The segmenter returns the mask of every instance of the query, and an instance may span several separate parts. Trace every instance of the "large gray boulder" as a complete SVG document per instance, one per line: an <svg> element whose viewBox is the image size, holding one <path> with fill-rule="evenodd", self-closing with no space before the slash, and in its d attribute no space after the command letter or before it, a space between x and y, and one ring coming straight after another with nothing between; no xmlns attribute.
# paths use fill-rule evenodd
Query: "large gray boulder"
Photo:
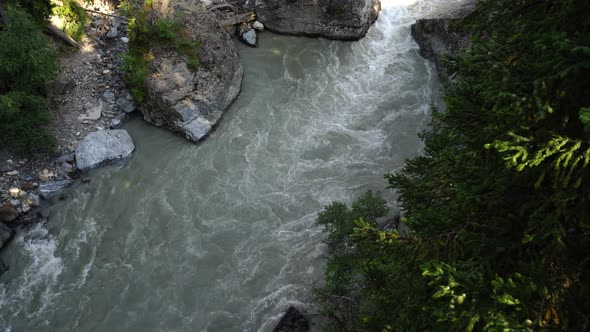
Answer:
<svg viewBox="0 0 590 332"><path fill-rule="evenodd" d="M135 148L134 142L126 130L116 129L118 130L106 130L89 133L81 142L75 152L77 165L78 169L85 171L99 166L110 161L123 159L127 158L131 155Z"/></svg>
<svg viewBox="0 0 590 332"><path fill-rule="evenodd" d="M436 66L440 80L444 85L448 85L452 80L455 73L447 71L442 64L442 60L445 55L453 57L459 55L462 50L470 47L470 34L468 31L458 30L451 23L468 15L474 11L476 6L477 0L462 0L464 1L455 2L440 6L437 10L429 14L426 18L418 20L411 28L412 35L420 47L420 55L427 59L432 60Z"/></svg>
<svg viewBox="0 0 590 332"><path fill-rule="evenodd" d="M154 55L147 83L147 99L144 105L140 108L145 120L157 126L162 126L181 134L193 142L198 142L208 135L220 119L224 111L240 93L243 70L238 61L238 55L231 37L211 13L197 7L175 8L182 14L179 19L186 27L192 39L200 42L199 54L200 65L195 72L188 68L186 56L179 54L175 49L155 46L152 50Z"/></svg>
<svg viewBox="0 0 590 332"><path fill-rule="evenodd" d="M380 0L260 0L256 0L255 7L258 18L268 30L283 34L308 36L342 40L357 40L365 36L369 28L375 21L381 8Z"/></svg>

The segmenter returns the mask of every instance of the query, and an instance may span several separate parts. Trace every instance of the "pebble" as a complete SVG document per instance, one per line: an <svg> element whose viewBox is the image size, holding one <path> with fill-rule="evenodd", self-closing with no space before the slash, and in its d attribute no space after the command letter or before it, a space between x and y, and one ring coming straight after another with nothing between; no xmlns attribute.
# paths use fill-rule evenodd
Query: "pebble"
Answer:
<svg viewBox="0 0 590 332"><path fill-rule="evenodd" d="M19 175L19 172L16 170L15 170L5 173L10 176L15 176Z"/></svg>
<svg viewBox="0 0 590 332"><path fill-rule="evenodd" d="M129 38L125 37L122 37L121 40L123 43L128 43L129 42Z"/></svg>
<svg viewBox="0 0 590 332"><path fill-rule="evenodd" d="M104 69L102 73L105 74L109 74L111 71L107 69L105 69L105 71Z"/></svg>

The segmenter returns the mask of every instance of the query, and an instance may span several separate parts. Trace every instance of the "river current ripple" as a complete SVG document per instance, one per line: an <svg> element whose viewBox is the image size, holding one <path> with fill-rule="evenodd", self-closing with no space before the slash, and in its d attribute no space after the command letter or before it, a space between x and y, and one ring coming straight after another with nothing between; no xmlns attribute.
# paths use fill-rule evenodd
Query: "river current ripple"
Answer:
<svg viewBox="0 0 590 332"><path fill-rule="evenodd" d="M125 125L138 145L134 157L124 166L111 166L91 172L92 182L72 187L70 198L47 209L49 222L20 233L1 256L11 267L0 279L0 331L270 331L288 305L306 307L310 299L310 284L322 281L324 248L321 229L314 222L322 206L336 199L347 203L366 190L381 191L390 202L394 199L382 175L402 168L405 159L420 152L422 145L417 135L426 125L431 104L437 102L438 81L433 66L419 56L410 34L410 24L443 1L382 0L384 10L365 38L358 42L343 42L262 34L257 50L239 46L240 59L245 69L243 90L212 135L202 144L192 145L180 137L148 125L138 119Z"/></svg>

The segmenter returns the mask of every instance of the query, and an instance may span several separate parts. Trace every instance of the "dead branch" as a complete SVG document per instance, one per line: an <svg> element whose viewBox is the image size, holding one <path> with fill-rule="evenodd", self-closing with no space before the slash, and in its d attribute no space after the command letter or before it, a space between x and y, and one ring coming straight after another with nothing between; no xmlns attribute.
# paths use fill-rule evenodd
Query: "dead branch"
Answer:
<svg viewBox="0 0 590 332"><path fill-rule="evenodd" d="M222 21L222 26L227 26L239 24L256 20L256 16L255 12L248 12L248 13L237 15L228 19L223 22Z"/></svg>
<svg viewBox="0 0 590 332"><path fill-rule="evenodd" d="M218 10L228 9L234 12L238 12L239 11L237 7L235 5L231 4L218 4L220 5L215 5L208 8L209 11L213 11Z"/></svg>
<svg viewBox="0 0 590 332"><path fill-rule="evenodd" d="M83 9L87 12L88 12L101 15L112 17L120 19L127 21L129 21L129 19L125 17L111 14L103 13L101 12L88 9Z"/></svg>

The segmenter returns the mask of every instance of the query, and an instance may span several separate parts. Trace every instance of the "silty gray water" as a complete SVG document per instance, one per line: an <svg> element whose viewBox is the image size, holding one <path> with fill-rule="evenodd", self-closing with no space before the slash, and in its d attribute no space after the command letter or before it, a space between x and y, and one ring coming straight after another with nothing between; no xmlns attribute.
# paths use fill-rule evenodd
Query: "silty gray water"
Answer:
<svg viewBox="0 0 590 332"><path fill-rule="evenodd" d="M417 154L422 146L417 134L426 124L431 103L436 101L438 83L432 66L420 57L408 30L417 17L437 5L436 1L424 1L408 6L408 0L383 0L383 12L364 40L352 43L262 34L259 49L240 47L239 52L245 71L243 90L214 133L200 145L189 144L180 137L135 120L125 125L138 144L134 157L123 167L108 167L91 172L92 182L74 186L70 199L48 208L49 222L20 233L2 255L11 268L0 279L0 326L7 331L269 331L289 304L304 305L310 300L309 284L322 278L323 235L314 220L322 206L334 200L349 201L368 189L382 191L391 200L383 174L402 168L404 159Z"/></svg>

